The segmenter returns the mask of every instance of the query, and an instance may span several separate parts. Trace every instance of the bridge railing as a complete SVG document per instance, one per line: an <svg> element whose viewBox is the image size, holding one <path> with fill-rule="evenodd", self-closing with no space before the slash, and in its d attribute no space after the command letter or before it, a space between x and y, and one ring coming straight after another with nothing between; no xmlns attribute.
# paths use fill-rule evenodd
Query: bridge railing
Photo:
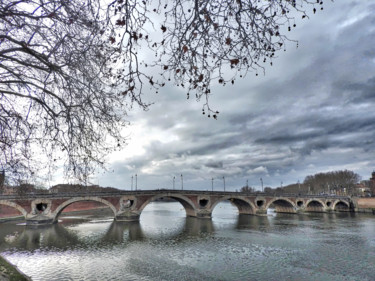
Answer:
<svg viewBox="0 0 375 281"><path fill-rule="evenodd" d="M157 195L162 193L167 195L170 194L182 194L187 195L191 194L208 195L218 195L223 196L227 195L246 196L271 197L277 197L284 198L282 197L305 198L320 198L345 199L349 199L351 196L324 195L302 194L287 194L269 193L255 192L251 193L247 192L225 191L213 191L191 190L155 189L157 190L131 190L109 191L86 191L72 192L50 193L28 193L20 194L0 195L0 199L6 200L17 199L23 199L58 198L85 197L106 197L115 196L138 195Z"/></svg>

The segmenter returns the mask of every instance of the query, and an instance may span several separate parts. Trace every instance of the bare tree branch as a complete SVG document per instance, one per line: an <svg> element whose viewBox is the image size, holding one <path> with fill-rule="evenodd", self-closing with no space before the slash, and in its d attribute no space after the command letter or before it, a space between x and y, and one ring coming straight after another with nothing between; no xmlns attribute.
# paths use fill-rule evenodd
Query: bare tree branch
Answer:
<svg viewBox="0 0 375 281"><path fill-rule="evenodd" d="M268 64L272 64L277 52L285 49L285 42L289 40L285 33L295 26L294 17L299 14L306 18L305 5L311 5L315 14L316 8L322 7L322 2L305 0L279 0L271 1L243 0L229 1L177 0L170 3L164 0L117 0L109 3L97 0L82 0L78 1L58 0L44 1L34 0L24 1L2 0L0 6L0 168L16 178L28 177L47 163L38 160L41 154L48 158L47 165L58 159L65 159L65 172L84 180L97 166L103 167L106 155L125 144L124 129L127 125L125 118L128 111L135 103L145 110L150 105L143 100L144 92L151 89L157 92L168 80L185 89L188 96L194 93L197 100L203 99L203 113L216 119L218 112L210 108L209 101L212 85L233 83L237 77L243 77L249 72L263 71Z"/></svg>

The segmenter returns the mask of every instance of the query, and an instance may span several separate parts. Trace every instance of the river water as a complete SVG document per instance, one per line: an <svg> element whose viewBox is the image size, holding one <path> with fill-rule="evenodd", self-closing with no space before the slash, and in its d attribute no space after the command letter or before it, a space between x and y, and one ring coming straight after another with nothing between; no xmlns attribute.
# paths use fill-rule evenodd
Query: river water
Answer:
<svg viewBox="0 0 375 281"><path fill-rule="evenodd" d="M0 223L0 253L34 280L240 280L375 280L375 215L370 215L345 213L296 215L270 213L266 216L238 216L236 209L228 203L221 203L215 208L212 220L202 220L194 218L186 218L182 205L176 202L168 203L155 202L148 205L143 212L139 223L120 223L105 215L86 215L62 217L59 223L51 226L35 227L26 226L21 223Z"/></svg>

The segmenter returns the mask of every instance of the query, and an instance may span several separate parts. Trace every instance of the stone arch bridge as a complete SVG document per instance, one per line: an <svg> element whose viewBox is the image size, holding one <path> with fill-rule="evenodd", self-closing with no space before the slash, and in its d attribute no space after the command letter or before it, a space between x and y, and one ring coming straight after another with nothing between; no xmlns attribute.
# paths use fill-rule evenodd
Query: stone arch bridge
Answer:
<svg viewBox="0 0 375 281"><path fill-rule="evenodd" d="M142 210L151 202L163 198L171 198L181 203L186 212L187 216L202 218L211 218L213 210L218 203L229 200L234 205L238 208L239 214L254 215L266 214L268 208L275 208L275 212L286 213L325 212L355 211L355 202L349 197L329 196L307 195L272 195L260 193L223 192L217 191L213 192L203 191L181 190L146 190L142 191L121 191L117 192L63 193L39 194L28 194L23 196L5 195L0 195L0 205L6 205L17 209L25 218L27 224L49 224L57 222L59 216L66 207L76 202L85 201L93 201L100 202L109 207L113 212L115 220L122 221L135 221L139 220Z"/></svg>

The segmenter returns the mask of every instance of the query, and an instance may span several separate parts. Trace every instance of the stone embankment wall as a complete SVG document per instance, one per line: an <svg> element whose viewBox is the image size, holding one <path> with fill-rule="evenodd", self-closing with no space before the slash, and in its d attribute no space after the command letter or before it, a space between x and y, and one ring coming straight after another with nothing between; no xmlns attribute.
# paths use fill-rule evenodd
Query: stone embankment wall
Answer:
<svg viewBox="0 0 375 281"><path fill-rule="evenodd" d="M375 197L370 197L372 198L358 198L357 201L357 208L358 212L374 213L375 215Z"/></svg>
<svg viewBox="0 0 375 281"><path fill-rule="evenodd" d="M99 202L91 201L83 201L81 202L77 202L70 205L64 209L63 213L73 212L78 211L83 211L93 209L99 209L107 206ZM0 219L17 217L21 217L22 215L17 209L4 205L0 205Z"/></svg>

